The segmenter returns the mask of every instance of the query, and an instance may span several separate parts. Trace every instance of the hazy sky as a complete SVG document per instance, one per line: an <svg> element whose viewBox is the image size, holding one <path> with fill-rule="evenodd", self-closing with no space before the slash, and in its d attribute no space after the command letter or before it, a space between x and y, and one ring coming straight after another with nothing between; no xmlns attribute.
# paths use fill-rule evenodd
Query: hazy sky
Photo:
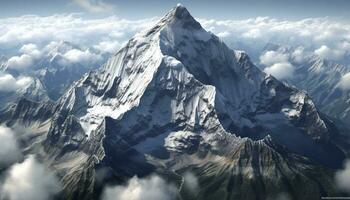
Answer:
<svg viewBox="0 0 350 200"><path fill-rule="evenodd" d="M284 19L299 19L311 17L323 17L327 16L348 19L350 16L350 0L229 0L137 0L0 0L0 18L32 14L44 16L61 13L84 12L86 17L102 17L110 15L116 15L120 17L131 19L141 19L147 17L158 16L162 16L165 12L178 3L180 3L187 7L194 16L199 18L230 19L239 19L260 16L267 16Z"/></svg>

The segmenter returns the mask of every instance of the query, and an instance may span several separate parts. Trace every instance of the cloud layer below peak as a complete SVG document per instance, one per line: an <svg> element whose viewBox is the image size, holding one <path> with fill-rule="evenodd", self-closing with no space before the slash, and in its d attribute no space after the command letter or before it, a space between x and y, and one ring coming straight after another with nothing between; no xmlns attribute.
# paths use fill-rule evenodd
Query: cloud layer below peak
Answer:
<svg viewBox="0 0 350 200"><path fill-rule="evenodd" d="M42 164L37 161L33 155L31 155L25 160L21 163L18 163L14 165L9 169L8 174L4 183L0 191L4 198L12 200L47 200L52 199L52 197L60 191L60 184L57 178Z"/></svg>

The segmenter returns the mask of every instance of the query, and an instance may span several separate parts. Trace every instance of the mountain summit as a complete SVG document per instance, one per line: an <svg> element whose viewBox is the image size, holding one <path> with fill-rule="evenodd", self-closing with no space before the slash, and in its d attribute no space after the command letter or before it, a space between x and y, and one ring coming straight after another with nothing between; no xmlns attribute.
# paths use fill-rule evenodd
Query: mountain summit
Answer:
<svg viewBox="0 0 350 200"><path fill-rule="evenodd" d="M39 152L59 174L64 186L63 195L65 199L94 199L104 185L113 182L121 183L134 175L143 176L153 173L157 173L179 186L179 195L183 199L264 199L283 193L288 193L294 199L318 199L322 196L336 194L336 190L328 169L338 167L344 159L344 154L333 143L332 138L337 136L332 124L320 114L306 93L280 82L273 77L262 72L253 64L245 53L229 49L218 37L204 30L183 6L177 6L170 11L153 27L136 35L101 68L86 75L70 87L55 105L38 104L22 101L12 110L0 118L11 126L22 122L33 129L38 129L38 137L28 151L38 151L34 144L41 144L44 150ZM181 181L188 170L198 178L200 188L196 194L189 194L181 188ZM308 188L302 188L300 183L308 183Z"/></svg>

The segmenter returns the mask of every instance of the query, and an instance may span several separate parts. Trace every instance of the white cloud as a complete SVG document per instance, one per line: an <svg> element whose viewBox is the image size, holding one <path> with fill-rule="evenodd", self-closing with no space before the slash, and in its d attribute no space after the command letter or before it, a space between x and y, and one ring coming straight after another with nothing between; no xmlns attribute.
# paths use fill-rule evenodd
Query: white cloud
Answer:
<svg viewBox="0 0 350 200"><path fill-rule="evenodd" d="M343 50L331 49L327 46L326 45L322 45L321 47L315 50L315 54L321 57L321 58L335 60L339 60L344 56L346 52L342 49Z"/></svg>
<svg viewBox="0 0 350 200"><path fill-rule="evenodd" d="M98 44L94 46L97 49L102 52L112 53L116 53L117 51L121 46L121 44L117 41L103 41Z"/></svg>
<svg viewBox="0 0 350 200"><path fill-rule="evenodd" d="M6 167L16 162L17 161L21 158L21 152L19 148L16 140L15 133L12 129L2 126L0 126L0 169L5 166Z"/></svg>
<svg viewBox="0 0 350 200"><path fill-rule="evenodd" d="M9 59L7 63L8 67L13 69L20 70L27 70L33 64L33 60L31 56L27 54L23 54L20 56L14 56Z"/></svg>
<svg viewBox="0 0 350 200"><path fill-rule="evenodd" d="M18 89L24 88L31 84L33 80L31 77L23 76L18 77L17 79L10 74L4 74L0 73L0 92L13 92L17 90Z"/></svg>
<svg viewBox="0 0 350 200"><path fill-rule="evenodd" d="M197 193L199 189L199 184L198 179L194 174L190 172L186 172L183 177L184 177L184 186L189 192L193 193Z"/></svg>
<svg viewBox="0 0 350 200"><path fill-rule="evenodd" d="M227 31L225 31L217 33L217 36L221 38L225 38L231 36L231 33Z"/></svg>
<svg viewBox="0 0 350 200"><path fill-rule="evenodd" d="M33 78L26 76L21 76L17 78L16 83L17 88L25 88L29 86L33 81Z"/></svg>
<svg viewBox="0 0 350 200"><path fill-rule="evenodd" d="M23 58L28 58L27 56L31 55L29 49L35 49L33 45L37 47L43 47L53 42L65 41L82 47L85 49L90 48L103 42L110 42L115 45L117 43L122 44L131 38L135 33L148 28L158 20L158 18L152 18L137 20L132 20L122 19L115 16L99 19L83 19L79 14L64 14L62 15L54 15L46 17L41 17L33 15L14 18L6 18L0 19L0 49L15 49L21 46L23 54L28 55ZM22 47L23 45L27 45L31 45Z"/></svg>
<svg viewBox="0 0 350 200"><path fill-rule="evenodd" d="M295 49L291 56L295 62L299 63L303 63L301 62L305 61L306 57L306 52L305 54L304 49L303 47L299 47Z"/></svg>
<svg viewBox="0 0 350 200"><path fill-rule="evenodd" d="M205 28L214 33L219 34L223 32L229 32L235 37L223 38L225 41L234 44L242 43L257 50L263 49L267 42L288 46L296 47L301 46L305 47L305 53L313 53L323 45L327 46L329 48L334 52L331 56L332 59L339 60L343 59L342 55L350 53L350 48L345 48L350 41L350 23L347 22L329 18L313 18L291 21L293 20L283 20L266 17L259 17L242 20L211 20L201 19L199 20ZM238 46L238 48L244 48L244 46Z"/></svg>
<svg viewBox="0 0 350 200"><path fill-rule="evenodd" d="M167 183L163 179L155 175L146 178L140 179L136 177L131 178L125 186L107 187L103 194L103 200L151 200L149 199L156 200L172 200L176 199L177 189L172 185Z"/></svg>
<svg viewBox="0 0 350 200"><path fill-rule="evenodd" d="M335 178L337 184L339 188L340 189L349 193L350 193L350 160L347 160L345 163L344 169L340 170L336 173Z"/></svg>
<svg viewBox="0 0 350 200"><path fill-rule="evenodd" d="M342 77L338 85L340 85L338 86L344 90L350 90L350 72L346 74L342 76Z"/></svg>
<svg viewBox="0 0 350 200"><path fill-rule="evenodd" d="M294 66L289 63L276 63L269 67L266 67L264 70L265 73L270 74L277 78L278 79L288 79L292 77L294 73Z"/></svg>
<svg viewBox="0 0 350 200"><path fill-rule="evenodd" d="M88 49L84 51L77 49L71 49L64 54L63 57L71 63L90 64L96 63L102 59L100 55L92 53L89 49Z"/></svg>
<svg viewBox="0 0 350 200"><path fill-rule="evenodd" d="M74 3L77 5L90 12L101 12L112 11L114 8L114 6L105 2L102 0L73 0L73 4Z"/></svg>
<svg viewBox="0 0 350 200"><path fill-rule="evenodd" d="M242 34L243 37L248 38L257 39L263 36L262 35L262 34L259 29L252 29Z"/></svg>
<svg viewBox="0 0 350 200"><path fill-rule="evenodd" d="M5 92L11 92L17 90L16 80L12 75L8 74L3 74L1 75L0 76L0 91Z"/></svg>
<svg viewBox="0 0 350 200"><path fill-rule="evenodd" d="M54 195L60 191L60 185L56 177L42 164L40 164L31 154L24 162L13 165L9 171L5 181L2 187L1 193L6 197L11 200L47 200L52 199L53 195Z"/></svg>
<svg viewBox="0 0 350 200"><path fill-rule="evenodd" d="M283 54L279 52L273 51L268 51L266 52L260 56L260 62L265 65L268 66L273 64L278 63L288 62L288 57L290 57L286 54Z"/></svg>
<svg viewBox="0 0 350 200"><path fill-rule="evenodd" d="M41 55L41 53L38 48L36 44L30 43L28 44L23 45L19 51L20 52L31 56L35 58L39 58Z"/></svg>
<svg viewBox="0 0 350 200"><path fill-rule="evenodd" d="M100 50L105 48L107 52L113 52L118 48L118 44L122 44L132 37L135 33L148 28L158 20L158 17L139 20L131 20L123 19L113 16L101 19L85 19L76 14L54 15L46 17L32 16L25 16L14 18L10 18L0 19L0 49L10 49L30 43L43 47L53 41L66 41L84 47L84 49L94 47ZM293 21L281 20L265 17L259 17L242 20L213 20L199 19L204 28L216 34L229 44L236 44L239 42L244 45L235 47L239 48L247 46L252 49L261 50L265 45L268 42L284 45L291 45L295 47L304 46L304 53L312 53L324 45L334 52L331 56L332 59L343 59L343 55L349 54L350 50L350 23L342 22L328 18L316 18ZM20 60L19 56L12 59L17 65L24 62L18 62L25 60L29 61L28 56L30 56L29 51L24 52ZM318 52L322 55L326 55L321 48ZM82 1L84 2L93 2L92 1Z"/></svg>

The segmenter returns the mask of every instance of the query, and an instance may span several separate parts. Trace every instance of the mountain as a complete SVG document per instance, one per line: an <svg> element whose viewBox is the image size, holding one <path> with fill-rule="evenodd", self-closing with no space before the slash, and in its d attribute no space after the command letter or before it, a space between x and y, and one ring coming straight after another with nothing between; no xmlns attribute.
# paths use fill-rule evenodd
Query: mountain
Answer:
<svg viewBox="0 0 350 200"><path fill-rule="evenodd" d="M346 74L350 72L350 67L320 57L315 55L304 56L303 61L297 61L297 59L293 57L289 58L295 69L294 74L292 78L285 80L288 83L294 85L299 88L307 91L310 95L315 103L320 109L324 113L331 117L335 120L340 121L349 127L350 119L350 102L348 101L350 93L350 90L343 90L339 85L342 77ZM265 48L265 52L270 50L285 54L292 54L295 50L295 48L269 44Z"/></svg>
<svg viewBox="0 0 350 200"><path fill-rule="evenodd" d="M45 89L40 80L33 78L28 78L27 83L29 84L22 86L24 87L19 87L14 90L8 91L1 91L0 94L0 102L1 102L0 106L0 110L3 111L12 106L16 104L21 98L25 98L32 101L45 101L49 100L49 98Z"/></svg>
<svg viewBox="0 0 350 200"><path fill-rule="evenodd" d="M36 103L23 98L17 105L0 116L0 121L10 127L23 126L31 131L28 136L24 135L21 143L26 152L38 154L58 174L63 185L62 199L97 199L105 185L113 183L121 184L134 175L142 177L155 172L179 187L179 199L267 199L286 193L293 199L319 199L323 196L339 195L332 177L334 170L340 167L346 155L333 140L339 135L333 123L323 116L306 93L283 83L259 70L244 52L231 50L216 36L204 30L183 5L179 5L166 14L157 24L134 37L99 69L86 74L78 81L73 84L55 104L48 102ZM200 190L195 193L189 193L182 186L185 172L191 172L198 178ZM32 142L25 142L26 138L30 138Z"/></svg>
<svg viewBox="0 0 350 200"><path fill-rule="evenodd" d="M336 119L340 120L349 125L350 117L350 105L348 99L349 99L350 91L346 91L339 87L339 83L341 79L345 74L350 72L350 68L344 66L327 60L315 57L309 59L305 62L296 66L296 74L295 79L291 82L298 87L307 90L315 101L317 105L321 108L321 111Z"/></svg>
<svg viewBox="0 0 350 200"><path fill-rule="evenodd" d="M81 78L81 76L89 71L94 69L101 64L104 59L101 56L101 60L96 61L87 63L82 62L70 63L65 60L64 54L70 51L78 50L79 51L84 51L84 50L68 42L61 41L57 43L53 44L50 50L45 57L38 61L37 65L37 69L34 73L34 76L38 77L43 83L47 89L49 97L53 100L57 100L73 82Z"/></svg>
<svg viewBox="0 0 350 200"><path fill-rule="evenodd" d="M41 82L41 84L50 99L56 101L74 81L79 80L82 76L84 74L100 65L105 59L105 55L103 55L99 52L93 52L94 50L80 48L80 47L64 41L52 42L41 50L41 55L36 58L32 58L33 62L26 70L20 70L12 68L5 61L0 70L15 76L29 76L34 78ZM76 53L75 57L79 57L79 54L85 54L98 57L98 59L91 59L86 62L81 61L79 62L72 62L66 59L68 52Z"/></svg>

